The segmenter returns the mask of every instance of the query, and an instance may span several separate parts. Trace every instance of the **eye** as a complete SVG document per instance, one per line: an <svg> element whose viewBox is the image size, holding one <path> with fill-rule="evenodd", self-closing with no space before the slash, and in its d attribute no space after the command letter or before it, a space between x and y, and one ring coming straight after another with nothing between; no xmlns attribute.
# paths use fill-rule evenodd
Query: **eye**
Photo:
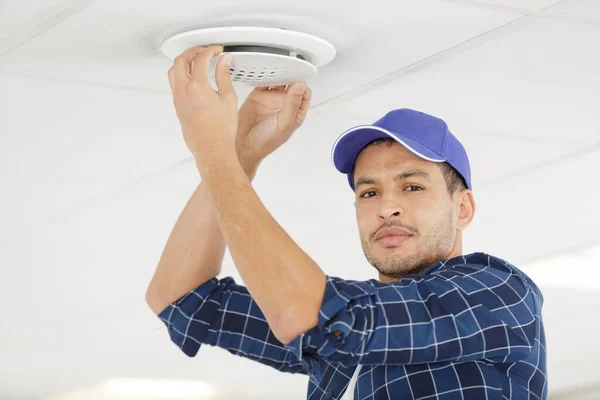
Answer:
<svg viewBox="0 0 600 400"><path fill-rule="evenodd" d="M369 198L373 196L365 196L366 194L371 193L376 193L376 191L372 190L370 190L365 192L359 197L364 198Z"/></svg>
<svg viewBox="0 0 600 400"><path fill-rule="evenodd" d="M405 188L409 191L418 191L423 190L423 188L419 186L415 185L410 185ZM409 189L411 190L408 190Z"/></svg>

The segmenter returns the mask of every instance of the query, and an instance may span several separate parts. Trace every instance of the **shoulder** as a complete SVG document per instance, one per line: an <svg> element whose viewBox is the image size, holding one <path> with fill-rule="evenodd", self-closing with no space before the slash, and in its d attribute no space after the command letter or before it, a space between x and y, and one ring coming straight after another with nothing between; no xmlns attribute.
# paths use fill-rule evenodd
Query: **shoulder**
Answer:
<svg viewBox="0 0 600 400"><path fill-rule="evenodd" d="M482 252L477 252L441 261L432 266L423 273L422 279L428 279L437 278L460 281L467 284L471 283L475 286L491 288L509 287L517 293L524 295L529 292L542 299L542 295L540 290L532 279L523 271L511 263L501 258Z"/></svg>
<svg viewBox="0 0 600 400"><path fill-rule="evenodd" d="M420 289L434 289L446 291L457 288L466 293L474 293L484 289L500 292L508 291L517 293L522 298L531 292L541 300L542 296L540 291L532 280L522 271L510 262L483 252L477 252L441 261L433 265L419 275L410 275L400 280L392 282L384 282L374 279L363 281L349 280L327 275L327 297L339 297L350 300L374 294L383 295L389 294L394 297L410 293L410 289L421 291Z"/></svg>

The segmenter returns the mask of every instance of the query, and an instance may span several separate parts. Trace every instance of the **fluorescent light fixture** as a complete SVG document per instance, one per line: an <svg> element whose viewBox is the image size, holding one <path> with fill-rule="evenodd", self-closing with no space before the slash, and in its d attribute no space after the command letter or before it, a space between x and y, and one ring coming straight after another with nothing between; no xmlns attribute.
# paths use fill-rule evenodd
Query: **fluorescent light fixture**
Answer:
<svg viewBox="0 0 600 400"><path fill-rule="evenodd" d="M600 244L587 248L567 253L558 254L547 257L525 264L521 268L539 287L555 287L596 290L600 290Z"/></svg>
<svg viewBox="0 0 600 400"><path fill-rule="evenodd" d="M188 399L203 400L217 399L222 394L215 385L203 382L186 380L132 378L120 377L110 379L89 387L75 390L48 398L46 400L78 400L82 399L91 400L182 400Z"/></svg>
<svg viewBox="0 0 600 400"><path fill-rule="evenodd" d="M203 382L160 379L119 378L114 378L106 381L100 386L106 394L120 398L140 398L163 399L207 399L214 398L218 393L216 386Z"/></svg>

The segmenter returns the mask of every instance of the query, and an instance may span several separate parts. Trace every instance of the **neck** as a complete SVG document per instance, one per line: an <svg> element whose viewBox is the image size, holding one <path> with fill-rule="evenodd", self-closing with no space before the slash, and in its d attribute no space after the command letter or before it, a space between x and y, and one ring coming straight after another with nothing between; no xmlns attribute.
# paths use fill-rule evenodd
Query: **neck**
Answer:
<svg viewBox="0 0 600 400"><path fill-rule="evenodd" d="M457 231L457 232L453 248L446 258L447 259L453 258L459 256L463 254L462 243L462 233L461 231Z"/></svg>

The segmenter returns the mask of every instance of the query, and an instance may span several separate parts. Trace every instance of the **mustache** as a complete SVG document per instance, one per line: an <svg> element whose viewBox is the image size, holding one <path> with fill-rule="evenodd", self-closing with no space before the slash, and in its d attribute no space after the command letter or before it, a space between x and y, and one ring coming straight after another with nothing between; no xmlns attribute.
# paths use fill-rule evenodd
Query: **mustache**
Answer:
<svg viewBox="0 0 600 400"><path fill-rule="evenodd" d="M371 242L373 240L376 235L381 229L386 228L400 228L404 229L408 231L412 234L414 235L418 235L419 231L415 228L404 224L397 221L391 221L383 224L376 230L370 235Z"/></svg>

